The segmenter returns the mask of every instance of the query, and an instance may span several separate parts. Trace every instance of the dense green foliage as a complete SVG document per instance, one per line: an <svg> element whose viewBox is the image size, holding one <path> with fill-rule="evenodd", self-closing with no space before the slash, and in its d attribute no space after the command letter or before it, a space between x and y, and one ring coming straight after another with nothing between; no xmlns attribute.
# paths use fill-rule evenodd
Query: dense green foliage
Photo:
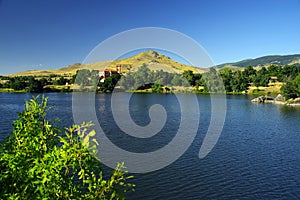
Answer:
<svg viewBox="0 0 300 200"><path fill-rule="evenodd" d="M208 72L204 73L202 77L199 81L199 82L203 87L204 85L204 92L210 93L208 92L219 93L225 93L225 90L222 78L221 77L218 72L214 68L210 68Z"/></svg>
<svg viewBox="0 0 300 200"><path fill-rule="evenodd" d="M257 71L251 66L249 66L242 71L238 70L239 71L232 71L231 69L227 68L220 70L220 73L224 82L225 87L227 92L239 92L246 91L251 83L257 86L263 86L267 87L269 83L272 76L276 76L279 82L287 82L295 77L300 74L300 67L296 65L290 65L282 66L276 65L272 65L267 68L263 67Z"/></svg>
<svg viewBox="0 0 300 200"><path fill-rule="evenodd" d="M122 171L124 167L123 164L118 165L109 178L105 179L101 166L100 161L96 159L95 155L97 152L97 142L93 137L96 131L87 131L91 125L89 122L81 125L74 125L69 128L61 128L57 127L52 123L46 120L47 112L47 99L42 98L39 104L39 99L35 98L25 103L25 110L19 114L18 118L14 123L14 129L12 134L5 143L1 144L0 153L0 199L106 199L124 199L123 193L129 190L133 190L134 185L127 182L131 177Z"/></svg>
<svg viewBox="0 0 300 200"><path fill-rule="evenodd" d="M161 70L153 72L144 64L143 66L139 67L137 71L135 72L129 72L124 76L120 79L119 84L122 87L127 90L143 89L147 89L150 88L154 89L153 92L156 92L161 93L162 91L162 86L188 86L190 85L187 78L184 77L184 75L177 74L175 73L171 73L165 72Z"/></svg>
<svg viewBox="0 0 300 200"><path fill-rule="evenodd" d="M293 79L288 81L285 85L283 85L281 89L283 96L287 99L293 98L300 97L300 73L298 76Z"/></svg>
<svg viewBox="0 0 300 200"><path fill-rule="evenodd" d="M9 77L1 77L1 80L6 80L6 81L3 85L2 83L2 88L10 88L17 91L23 90L27 92L36 93L46 92L49 91L44 88L47 85L65 85L71 81L63 77L53 76L55 75L51 75L47 78L39 78L39 79L32 76Z"/></svg>
<svg viewBox="0 0 300 200"><path fill-rule="evenodd" d="M87 69L80 69L82 70L78 70L76 74L73 78L74 78L74 83L80 86L81 89L86 89L88 88L92 90L96 90L102 92L112 92L115 86L121 77L121 75L119 74L113 74L112 76L108 77L106 77L103 81L99 81L101 80L101 77L99 77L99 71L97 70L91 70L91 71Z"/></svg>
<svg viewBox="0 0 300 200"><path fill-rule="evenodd" d="M206 92L204 93L213 92L229 92L236 93L247 92L250 85L261 86L267 87L270 82L270 77L277 77L277 81L290 83L288 81L295 79L296 76L300 74L300 67L296 65L285 65L287 66L272 65L267 68L263 67L259 70L255 70L252 66L249 66L242 71L240 70L232 70L229 68L224 68L218 71L212 67L208 72L202 74L194 73L189 70L183 72L183 74L170 73L162 71L163 70L152 72L146 65L142 65L136 72L129 72L120 79L119 83L122 88L131 90L152 88L153 92L161 93L164 86L172 87L173 86L194 86L196 92ZM204 89L199 90L198 87L203 85Z"/></svg>
<svg viewBox="0 0 300 200"><path fill-rule="evenodd" d="M155 93L159 93L157 94L163 93L163 89L162 85L155 83L153 84L152 85L152 92Z"/></svg>
<svg viewBox="0 0 300 200"><path fill-rule="evenodd" d="M82 87L87 86L94 85L94 86L98 84L93 82L97 78L95 74L97 74L95 73L99 71L94 72L94 71L91 72L90 70L86 69L82 69L77 71L75 76L76 80L75 78L75 83L81 86Z"/></svg>
<svg viewBox="0 0 300 200"><path fill-rule="evenodd" d="M76 74L69 80L59 76L51 75L47 78L37 79L33 77L1 77L2 80L9 80L0 86L3 88L11 88L15 90L24 90L30 92L46 92L44 85L64 85L68 83L72 84L74 83L80 86L81 89L86 89L103 92L112 92L117 84L126 90L137 90L152 89L152 92L161 93L174 86L194 86L196 92L202 92L206 93L213 92L217 92L238 93L247 92L250 85L258 87L260 86L267 87L271 81L271 77L276 77L279 82L287 83L282 88L282 93L287 98L294 98L299 96L298 89L298 83L295 79L300 73L300 65L287 65L283 66L277 65L272 65L257 70L250 66L247 67L242 70L233 70L229 68L216 69L212 68L207 72L202 74L194 73L190 70L185 71L181 74L165 72L161 70L155 71L151 71L144 63L137 71L131 72L127 72L125 75L115 74L100 81L99 72L98 70L92 70L84 69L78 70Z"/></svg>
<svg viewBox="0 0 300 200"><path fill-rule="evenodd" d="M104 92L112 92L119 80L120 80L121 76L120 74L114 74L110 77L108 77L103 81L105 82L100 82L98 83L99 89L99 91Z"/></svg>

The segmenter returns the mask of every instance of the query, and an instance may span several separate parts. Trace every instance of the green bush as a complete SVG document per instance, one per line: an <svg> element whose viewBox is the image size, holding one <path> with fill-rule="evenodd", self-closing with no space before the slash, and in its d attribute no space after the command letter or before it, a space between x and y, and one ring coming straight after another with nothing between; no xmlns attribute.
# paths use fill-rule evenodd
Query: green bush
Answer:
<svg viewBox="0 0 300 200"><path fill-rule="evenodd" d="M46 98L39 98L37 97L25 103L25 110L19 114L18 118L14 123L14 129L12 134L6 141L1 144L0 151L0 199L124 199L123 193L134 189L134 185L127 181L133 177L123 171L124 165L120 163L107 179L103 178L103 172L100 167L100 161L94 156L97 152L97 142L93 137L96 131L86 131L91 127L92 123L85 123L81 125L74 125L69 128L62 128L56 127L54 123L46 120L48 108Z"/></svg>
<svg viewBox="0 0 300 200"><path fill-rule="evenodd" d="M163 89L161 85L156 83L155 82L152 86L152 92L161 94L162 92L163 94Z"/></svg>
<svg viewBox="0 0 300 200"><path fill-rule="evenodd" d="M281 92L282 92L284 97L287 99L296 98L300 96L300 75L299 75L295 77L295 79L289 81L288 80L286 84L281 87Z"/></svg>

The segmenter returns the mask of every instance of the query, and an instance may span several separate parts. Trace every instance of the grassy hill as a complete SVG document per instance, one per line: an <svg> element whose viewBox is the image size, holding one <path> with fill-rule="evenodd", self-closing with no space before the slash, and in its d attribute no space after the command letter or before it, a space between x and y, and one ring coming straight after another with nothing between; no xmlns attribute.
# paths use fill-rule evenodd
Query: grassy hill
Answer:
<svg viewBox="0 0 300 200"><path fill-rule="evenodd" d="M122 72L125 73L129 71L135 71L141 66L145 63L152 71L161 70L172 73L181 73L186 70L190 70L196 73L204 73L207 69L203 68L199 68L183 64L176 61L167 56L152 50L149 50L124 59L117 60L111 61L110 60L98 62L87 64L76 63L59 69L49 70L30 70L13 74L9 76L26 76L47 77L51 74L54 74L62 76L69 77L75 74L78 69L93 69L98 70L111 69L115 69L117 64L122 64ZM227 67L233 70L239 70L248 66L253 66L258 69L264 66L268 66L272 64L284 65L289 64L300 64L300 54L293 55L282 55L266 56L253 59L248 59L237 62L231 63L226 63L216 66L218 69L222 68Z"/></svg>
<svg viewBox="0 0 300 200"><path fill-rule="evenodd" d="M148 50L150 51L143 52L131 57L122 60L118 60L117 63L120 64L131 64L133 69L129 69L134 71L140 66L144 63L147 64L150 69L155 71L156 70L162 70L168 72L182 73L183 71L188 70L192 70L193 72L200 73L205 71L207 69L203 69L183 64L176 61L172 59L171 58L159 53L152 50Z"/></svg>
<svg viewBox="0 0 300 200"><path fill-rule="evenodd" d="M237 67L244 68L248 66L250 66L258 67L267 66L266 67L272 64L282 65L293 64L300 64L300 54L297 54L293 55L279 55L265 56L253 59L248 59L237 62L231 63L226 63L219 65L215 66L218 68L229 67Z"/></svg>
<svg viewBox="0 0 300 200"><path fill-rule="evenodd" d="M115 69L117 64L122 64L122 72L125 73L129 71L135 71L141 66L145 63L152 71L160 70L167 71L165 72L181 73L186 70L191 70L196 73L201 73L206 71L206 69L203 69L192 66L186 65L178 62L164 55L159 53L152 50L142 52L138 54L131 57L119 60L109 61L104 61L87 64L76 63L59 69L49 70L30 70L13 74L10 76L32 76L43 77L48 76L51 74L55 74L65 76L71 76L75 74L78 69L93 69L98 70L111 69Z"/></svg>

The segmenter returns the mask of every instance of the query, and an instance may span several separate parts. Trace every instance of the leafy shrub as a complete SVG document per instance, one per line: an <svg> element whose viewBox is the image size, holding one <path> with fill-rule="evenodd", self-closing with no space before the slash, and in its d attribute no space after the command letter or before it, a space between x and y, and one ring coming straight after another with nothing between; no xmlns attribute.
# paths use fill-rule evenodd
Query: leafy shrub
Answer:
<svg viewBox="0 0 300 200"><path fill-rule="evenodd" d="M161 85L156 83L155 82L152 86L152 92L156 93L160 93L158 94L163 93L163 89Z"/></svg>
<svg viewBox="0 0 300 200"><path fill-rule="evenodd" d="M121 171L125 168L123 164L119 164L108 179L103 178L103 172L100 167L100 161L95 158L97 141L91 137L95 136L95 131L87 131L92 124L90 123L85 123L81 125L73 125L72 127L63 129L55 126L54 123L46 120L48 107L46 98L39 98L37 97L25 103L25 110L19 114L18 118L14 123L14 129L12 135L0 146L0 199L124 199L123 193L129 190L134 190L134 185L126 181L132 177L127 175L127 172Z"/></svg>
<svg viewBox="0 0 300 200"><path fill-rule="evenodd" d="M281 92L282 92L284 97L287 99L296 98L300 96L300 74L296 76L293 80L287 81L287 83L281 87Z"/></svg>

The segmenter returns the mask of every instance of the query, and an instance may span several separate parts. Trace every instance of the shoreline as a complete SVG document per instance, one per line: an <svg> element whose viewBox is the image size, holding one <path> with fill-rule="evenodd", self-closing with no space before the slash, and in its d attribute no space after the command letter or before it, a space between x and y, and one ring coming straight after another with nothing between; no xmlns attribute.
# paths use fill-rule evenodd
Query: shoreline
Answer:
<svg viewBox="0 0 300 200"><path fill-rule="evenodd" d="M268 96L266 95L257 97L251 100L251 102L259 104L275 104L279 105L296 106L300 106L300 97L299 97L292 99L285 100L285 98L280 94L279 94L275 97Z"/></svg>
<svg viewBox="0 0 300 200"><path fill-rule="evenodd" d="M266 95L270 94L266 92L265 93L259 92L249 92L251 93L245 92L232 92L218 93L214 93L202 91L195 90L189 87L185 87L187 88L183 88L172 90L167 91L163 90L162 92L154 92L150 89L140 90L128 90L117 88L114 89L119 92L136 93L144 93L153 94L151 93L158 94L216 94L237 95L255 95L253 96L262 95ZM37 92L40 93L71 93L75 90L73 88L51 87L52 88L47 87L41 92ZM0 88L0 93L32 93L26 90L15 90L8 88ZM106 92L102 92L93 90L90 90L88 87L87 89L82 91L87 91L99 93L99 94L112 93L111 91ZM271 93L274 95L278 95L280 93Z"/></svg>

